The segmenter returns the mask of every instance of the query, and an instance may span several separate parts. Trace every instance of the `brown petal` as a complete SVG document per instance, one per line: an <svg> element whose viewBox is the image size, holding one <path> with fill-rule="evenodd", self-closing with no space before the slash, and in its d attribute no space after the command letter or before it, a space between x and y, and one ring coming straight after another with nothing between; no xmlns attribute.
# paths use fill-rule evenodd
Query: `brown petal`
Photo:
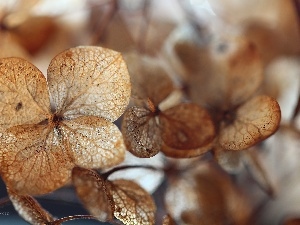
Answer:
<svg viewBox="0 0 300 225"><path fill-rule="evenodd" d="M178 149L170 147L163 143L161 147L161 150L166 156L174 158L187 158L196 157L201 155L209 151L213 146L213 142L211 142L204 146L199 148L191 149Z"/></svg>
<svg viewBox="0 0 300 225"><path fill-rule="evenodd" d="M215 134L215 128L210 116L206 110L195 104L189 103L180 104L165 111L159 114L159 118L162 135L162 139L167 146L180 150L189 149L194 149L209 145L213 141Z"/></svg>
<svg viewBox="0 0 300 225"><path fill-rule="evenodd" d="M54 221L51 215L44 209L41 206L34 198L28 195L19 195L15 192L7 188L8 194L11 201L15 209L19 214L22 218L31 224L38 225L48 224L48 222L50 222Z"/></svg>
<svg viewBox="0 0 300 225"><path fill-rule="evenodd" d="M219 142L222 147L228 150L240 150L248 148L272 135L277 129L279 125L281 116L280 108L276 100L270 97L266 96L258 96L253 98L237 109L235 119L232 124L227 125L223 125L221 128L219 138Z"/></svg>
<svg viewBox="0 0 300 225"><path fill-rule="evenodd" d="M48 193L66 184L71 175L71 168L73 167L72 156L69 149L64 144L64 139L59 130L50 128L45 125L20 125L9 129L4 133L1 134L0 146L1 150L0 154L2 178L3 178L7 186L12 188L19 194L27 194L34 195Z"/></svg>
<svg viewBox="0 0 300 225"><path fill-rule="evenodd" d="M79 198L88 211L99 220L104 222L107 221L111 221L113 218L114 207L114 203L111 195L108 189L107 182L100 176L94 171L78 167L75 167L72 171L72 180L75 187L76 192Z"/></svg>
<svg viewBox="0 0 300 225"><path fill-rule="evenodd" d="M50 102L47 87L46 80L42 73L32 64L20 58L5 58L0 60L0 108L1 114L0 121L1 129L23 124L36 124L46 119L50 116Z"/></svg>
<svg viewBox="0 0 300 225"><path fill-rule="evenodd" d="M107 49L99 47L83 47L70 48L53 58L48 68L48 84L52 100L57 113L69 118L76 117L80 115L90 115L102 117L114 122L123 113L129 102L131 87L130 80L126 65L120 53Z"/></svg>
<svg viewBox="0 0 300 225"><path fill-rule="evenodd" d="M139 224L148 225L155 224L155 217L156 207L151 195L138 185L134 182L129 180L113 180L112 183L111 193L115 204L115 209L114 213L115 217L127 225L135 224Z"/></svg>
<svg viewBox="0 0 300 225"><path fill-rule="evenodd" d="M133 154L138 157L146 157L148 158L157 154L160 150L162 141L161 139L160 132L159 128L157 124L156 118L151 111L145 108L141 107L131 107L125 111L122 123L122 132L127 149Z"/></svg>

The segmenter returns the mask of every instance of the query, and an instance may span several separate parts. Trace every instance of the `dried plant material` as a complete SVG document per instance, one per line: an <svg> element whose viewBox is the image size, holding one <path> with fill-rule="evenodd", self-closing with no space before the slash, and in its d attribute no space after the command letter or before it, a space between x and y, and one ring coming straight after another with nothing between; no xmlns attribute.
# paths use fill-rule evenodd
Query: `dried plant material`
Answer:
<svg viewBox="0 0 300 225"><path fill-rule="evenodd" d="M214 157L215 159L222 168L226 171L231 174L239 174L244 168L244 163L243 159L244 151L229 151L224 149L220 147L214 147L213 150Z"/></svg>
<svg viewBox="0 0 300 225"><path fill-rule="evenodd" d="M54 221L54 220L50 214L44 209L41 206L34 198L28 195L19 195L13 191L9 189L7 189L9 197L15 209L22 218L31 224L36 225L50 224L50 222Z"/></svg>
<svg viewBox="0 0 300 225"><path fill-rule="evenodd" d="M246 224L249 218L249 207L242 193L232 182L229 176L214 165L209 163L204 163L191 168L180 174L176 174L170 182L166 196L166 204L171 216L175 218L178 224L189 224L197 225L201 224L205 225L212 224L217 224L221 225L226 224Z"/></svg>
<svg viewBox="0 0 300 225"><path fill-rule="evenodd" d="M29 55L28 54L23 47L13 40L11 35L2 35L1 33L0 40L0 58L13 57L18 57L26 59L29 59Z"/></svg>
<svg viewBox="0 0 300 225"><path fill-rule="evenodd" d="M245 151L244 158L245 159L248 166L247 168L259 186L270 196L276 196L277 191L275 186L271 180L268 172L264 166L262 160L259 156L258 152L255 150L259 150L257 149L250 149Z"/></svg>
<svg viewBox="0 0 300 225"><path fill-rule="evenodd" d="M192 149L208 145L212 142L215 134L214 124L213 124L210 116L206 110L202 108L195 104L189 103L180 104L172 108L166 110L160 114L159 119L160 124L161 128L162 138L165 144L173 148L180 149ZM201 121L201 123L195 122L197 121Z"/></svg>
<svg viewBox="0 0 300 225"><path fill-rule="evenodd" d="M127 167L132 166L134 168L116 171L108 177L112 180L122 179L131 180L137 183L149 193L151 194L154 193L164 180L165 174L162 168L164 167L165 163L165 159L164 154L160 153L150 158L143 158L137 157L133 155L128 151L126 151L125 160L116 167L128 166ZM152 167L153 168L149 168L148 165ZM134 167L140 165L140 167ZM145 168L142 167L145 166Z"/></svg>
<svg viewBox="0 0 300 225"><path fill-rule="evenodd" d="M104 30L98 41L101 45L119 52L125 52L133 48L135 44L134 40L124 20L120 15L116 13L112 18L107 25L106 29ZM94 16L90 18L96 20L99 24L99 12L98 7L94 7L93 9L92 7L92 14L96 14ZM96 32L103 28L103 21L97 29L96 27ZM95 31L95 29L92 30ZM95 17L97 16L98 18ZM122 37L121 39L119 38Z"/></svg>
<svg viewBox="0 0 300 225"><path fill-rule="evenodd" d="M162 225L175 225L175 222L170 215L165 215L163 218L163 220Z"/></svg>
<svg viewBox="0 0 300 225"><path fill-rule="evenodd" d="M261 85L263 78L263 68L261 59L257 48L250 40L243 36L239 36L233 37L229 36L222 37L222 36L215 40L212 44L211 54L213 63L212 68L215 76L220 78L219 82L224 82L217 85L212 89L219 94L224 102L229 106L235 106L240 104L249 99ZM225 46L225 50L220 52L220 47ZM222 102L217 102L218 106L222 105ZM221 76L225 76L222 81Z"/></svg>
<svg viewBox="0 0 300 225"><path fill-rule="evenodd" d="M114 208L114 204L112 196L107 188L107 181L105 180L94 171L85 169L79 167L75 167L72 171L72 180L76 190L76 193L82 202L89 212L99 220L104 222L107 221L111 221L113 218Z"/></svg>
<svg viewBox="0 0 300 225"><path fill-rule="evenodd" d="M123 179L110 181L103 178L95 172L93 171L81 168L73 168L73 183L76 188L77 193L87 209L96 217L102 219L111 219L110 213L113 213L115 217L127 225L140 224L154 224L156 207L152 198L147 191L146 191L133 181L125 180Z"/></svg>
<svg viewBox="0 0 300 225"><path fill-rule="evenodd" d="M215 134L214 125L208 112L199 106L194 104L178 104L170 108L166 108L162 111L160 105L175 90L172 81L163 67L159 66L159 63L154 60L146 57L138 58L138 55L131 54L125 58L128 63L133 85L133 94L135 98L134 104L138 105L127 109L124 115L122 126L122 132L124 136L125 143L129 151L136 156L141 157L151 157L158 153L162 148L162 146L166 146L166 151L168 156L181 157L190 157L199 155L209 150L210 144L214 138ZM182 152L177 154L177 150Z"/></svg>
<svg viewBox="0 0 300 225"><path fill-rule="evenodd" d="M201 155L207 152L213 148L213 142L212 142L207 145L203 147L200 147L192 149L187 149L181 150L174 148L171 147L165 144L164 143L161 147L161 150L166 156L174 158L187 158L196 157Z"/></svg>
<svg viewBox="0 0 300 225"><path fill-rule="evenodd" d="M126 110L124 114L121 128L124 139L125 144L127 148L130 152L136 156L140 157L147 158L151 157L157 154L160 150L162 142L160 131L159 127L153 114L149 109L141 107L134 106Z"/></svg>
<svg viewBox="0 0 300 225"><path fill-rule="evenodd" d="M228 124L223 124L219 136L219 142L222 147L228 150L240 150L245 149L265 139L274 133L277 129L279 125L280 121L280 108L276 100L270 97L266 96L257 96L248 101L243 105L239 107L235 113L235 118L233 122Z"/></svg>
<svg viewBox="0 0 300 225"><path fill-rule="evenodd" d="M115 205L115 210L114 214L116 218L117 218L125 224L128 225L136 225L134 224L148 225L155 224L155 215L156 207L152 198L147 192L134 182L129 180L112 180L113 185L111 189L111 193L113 197Z"/></svg>
<svg viewBox="0 0 300 225"><path fill-rule="evenodd" d="M165 99L174 91L174 87L173 83L166 70L161 64L157 58L153 58L142 55L133 52L125 55L125 61L127 62L129 73L131 77L132 87L133 85L132 95L134 98L141 99L150 99L154 106L157 106Z"/></svg>
<svg viewBox="0 0 300 225"><path fill-rule="evenodd" d="M18 43L24 47L29 53L33 54L37 52L39 50L49 41L52 36L56 31L57 28L55 22L54 24L53 18L44 16L30 16L26 18L26 19L23 23L10 29L10 32Z"/></svg>
<svg viewBox="0 0 300 225"><path fill-rule="evenodd" d="M32 10L35 5L39 2L37 1L24 1L26 2L17 1L11 9L5 9L4 14L0 19L1 27L1 35L6 34L11 35L13 40L18 44L22 46L28 53L33 54L42 48L50 40L52 36L57 30L57 26L52 17L44 16L36 16L32 15Z"/></svg>
<svg viewBox="0 0 300 225"><path fill-rule="evenodd" d="M57 56L52 60L48 69L48 85L54 113L50 112L50 101L45 78L39 70L31 64L18 58L8 58L0 60L1 101L0 105L2 113L0 121L1 126L0 153L2 176L7 185L15 190L20 194L41 194L50 192L62 186L70 179L72 167L76 165L92 168L106 168L120 163L124 159L125 148L121 132L112 122L122 114L129 101L130 93L130 81L126 66L120 54L110 50L97 47L77 47L65 51Z"/></svg>

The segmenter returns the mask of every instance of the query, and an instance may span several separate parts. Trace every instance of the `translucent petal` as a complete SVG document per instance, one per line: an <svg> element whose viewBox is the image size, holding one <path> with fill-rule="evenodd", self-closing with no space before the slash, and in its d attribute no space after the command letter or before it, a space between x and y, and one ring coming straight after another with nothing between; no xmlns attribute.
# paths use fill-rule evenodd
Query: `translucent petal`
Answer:
<svg viewBox="0 0 300 225"><path fill-rule="evenodd" d="M9 189L7 189L8 193L8 195L15 209L19 214L22 218L31 224L36 225L48 224L48 222L52 222L53 220L52 216L44 209L41 206L34 198L28 195L19 195L13 191Z"/></svg>
<svg viewBox="0 0 300 225"><path fill-rule="evenodd" d="M110 122L102 118L90 116L83 116L75 119L69 120L65 120L60 123L60 128L63 135L67 139L66 147L68 147L72 153L74 159L74 163L79 166L89 168L107 168L116 165L124 160L125 150L126 149L124 144L122 135L120 131L117 126Z"/></svg>
<svg viewBox="0 0 300 225"><path fill-rule="evenodd" d="M46 81L46 80L42 73L32 64L20 58L4 58L0 60L0 111L1 115L0 120L1 129L23 124L36 124L48 118L50 114L50 104Z"/></svg>
<svg viewBox="0 0 300 225"><path fill-rule="evenodd" d="M163 143L161 147L161 151L167 156L174 158L187 158L196 157L201 155L207 152L212 149L213 145L213 142L211 142L206 145L202 147L191 149L179 149L173 148Z"/></svg>
<svg viewBox="0 0 300 225"><path fill-rule="evenodd" d="M138 157L146 157L148 158L157 154L160 150L162 142L158 125L155 117L152 112L148 109L141 107L135 107L130 108L125 111L122 123L122 131L124 138L124 140L128 150L133 154Z"/></svg>
<svg viewBox="0 0 300 225"><path fill-rule="evenodd" d="M115 209L114 213L115 217L121 221L126 225L136 225L134 224L148 225L155 224L155 217L156 207L154 202L150 194L134 182L129 180L116 180L112 182L111 193L113 197L115 204Z"/></svg>
<svg viewBox="0 0 300 225"><path fill-rule="evenodd" d="M232 124L225 125L221 128L219 138L219 142L222 147L228 150L240 150L245 149L265 139L274 133L277 129L279 125L281 116L280 108L276 100L270 97L266 96L256 96L237 109L235 119Z"/></svg>
<svg viewBox="0 0 300 225"><path fill-rule="evenodd" d="M150 99L153 103L156 106L168 96L172 92L174 88L173 83L166 71L157 58L152 58L141 55L131 53L131 54L126 55L125 59L128 65L129 73L130 71L131 80L133 85L133 89L132 93L133 97L140 99Z"/></svg>
<svg viewBox="0 0 300 225"><path fill-rule="evenodd" d="M162 138L165 144L172 148L181 149L193 149L202 147L207 145L212 142L215 136L215 130L214 125L209 114L206 110L195 104L189 103L184 103L171 108L164 111L159 114L159 120L162 134Z"/></svg>
<svg viewBox="0 0 300 225"><path fill-rule="evenodd" d="M48 68L48 83L51 96L56 112L62 116L70 118L82 115L90 115L102 117L114 122L124 111L129 102L131 89L130 80L126 65L122 58L121 54L117 52L99 47L76 47L65 51L56 56L51 62Z"/></svg>
<svg viewBox="0 0 300 225"><path fill-rule="evenodd" d="M34 195L48 193L64 185L70 177L73 164L73 160L68 148L64 146L65 141L59 129L52 129L44 125L21 125L8 129L6 133L1 133L0 146L1 150L0 152L1 174L7 186L12 188L19 194L27 194Z"/></svg>
<svg viewBox="0 0 300 225"><path fill-rule="evenodd" d="M72 171L72 176L73 184L75 187L77 195L89 212L98 219L103 222L107 221L111 221L113 218L114 207L114 203L109 191L106 185L107 182L103 179L94 171L78 167L75 167Z"/></svg>

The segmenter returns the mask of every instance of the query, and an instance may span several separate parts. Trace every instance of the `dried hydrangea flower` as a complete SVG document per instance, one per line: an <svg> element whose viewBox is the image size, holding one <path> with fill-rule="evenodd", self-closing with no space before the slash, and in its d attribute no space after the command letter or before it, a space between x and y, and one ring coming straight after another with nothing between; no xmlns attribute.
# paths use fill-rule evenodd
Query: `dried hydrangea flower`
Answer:
<svg viewBox="0 0 300 225"><path fill-rule="evenodd" d="M181 103L167 109L160 108L160 104L174 91L174 86L172 81L163 67L156 62L145 57L131 56L133 58L127 58L129 69L133 84L133 92L135 99L134 106L126 110L123 120L122 129L126 146L130 152L139 157L151 157L161 151L167 155L173 157L190 157L197 156L209 150L213 141L215 133L214 125L207 111L198 105L191 103Z"/></svg>
<svg viewBox="0 0 300 225"><path fill-rule="evenodd" d="M90 213L101 221L110 221L113 219L113 215L119 220L127 225L138 224L150 225L155 223L155 215L156 207L150 194L133 181L121 179L111 181L92 170L76 167L75 167L72 174L73 186L74 184L78 196Z"/></svg>
<svg viewBox="0 0 300 225"><path fill-rule="evenodd" d="M62 186L70 179L72 168L76 165L89 168L106 168L120 163L124 157L125 148L121 132L113 123L124 111L129 101L131 88L130 80L126 66L120 54L114 51L98 47L77 47L65 51L57 55L51 62L48 68L47 81L41 72L29 62L19 58L8 58L0 59L0 94L1 98L0 107L1 111L0 124L0 166L1 174L7 186L22 194L41 194L50 192Z"/></svg>

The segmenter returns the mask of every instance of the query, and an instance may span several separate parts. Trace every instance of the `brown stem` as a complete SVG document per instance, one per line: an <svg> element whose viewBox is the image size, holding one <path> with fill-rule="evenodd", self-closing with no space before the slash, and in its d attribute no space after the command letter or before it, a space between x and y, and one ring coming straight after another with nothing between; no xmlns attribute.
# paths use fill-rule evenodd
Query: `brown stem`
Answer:
<svg viewBox="0 0 300 225"><path fill-rule="evenodd" d="M153 170L158 171L162 170L163 169L156 168L152 166L148 165L126 165L122 166L116 167L102 174L101 175L102 178L106 180L107 180L109 176L115 172L122 170L129 169L140 168Z"/></svg>
<svg viewBox="0 0 300 225"><path fill-rule="evenodd" d="M58 219L52 222L48 222L47 225L58 225L64 222L71 221L69 220L84 219L90 219L97 220L97 218L91 215L72 215L74 216L69 216Z"/></svg>

